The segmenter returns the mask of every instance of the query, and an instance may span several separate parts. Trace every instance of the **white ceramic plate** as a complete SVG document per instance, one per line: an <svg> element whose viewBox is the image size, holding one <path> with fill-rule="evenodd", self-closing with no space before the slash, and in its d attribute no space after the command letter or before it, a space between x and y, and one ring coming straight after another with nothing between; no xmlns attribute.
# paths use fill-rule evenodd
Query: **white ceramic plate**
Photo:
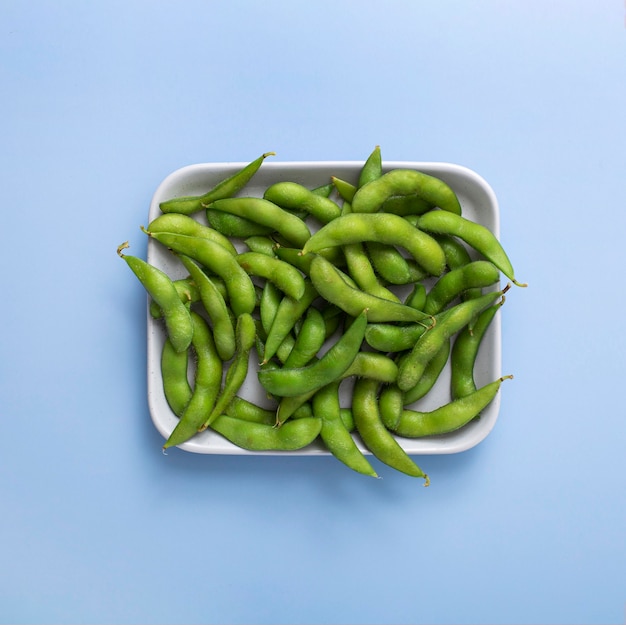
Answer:
<svg viewBox="0 0 626 625"><path fill-rule="evenodd" d="M457 193L465 216L484 225L499 237L499 211L495 194L485 180L469 169L453 164L426 162L396 162L384 162L384 169L411 168L436 176L448 183ZM310 188L329 183L331 175L356 183L363 162L272 162L268 157L242 194L260 197L268 186L274 182L284 180L298 182ZM248 163L208 163L184 167L170 174L160 185L153 196L148 217L149 222L161 214L159 207L160 202L183 195L201 195L218 182L242 168ZM451 434L421 439L397 439L409 455L446 454L461 452L479 444L495 426L500 406L500 392L495 399L483 412L481 418ZM154 425L164 438L168 437L177 422L164 397L160 367L160 361L164 332L161 322L155 320L147 313L147 379L149 408ZM483 342L476 365L475 376L477 385L485 384L501 376L501 323L499 313L493 321ZM236 454L249 455L254 453L238 448L214 432L207 430L179 447L189 452L209 454ZM157 242L148 240L147 260L174 278L184 277L186 273L179 262ZM425 398L411 407L430 410L449 401L449 368L445 368L435 386ZM264 406L269 405L255 375L256 359L251 357L248 378L239 395ZM265 455L319 455L328 453L321 443L317 442L297 452L261 452ZM369 453L355 434L355 440L364 453ZM195 218L206 224L203 213ZM349 395L349 385L343 391Z"/></svg>

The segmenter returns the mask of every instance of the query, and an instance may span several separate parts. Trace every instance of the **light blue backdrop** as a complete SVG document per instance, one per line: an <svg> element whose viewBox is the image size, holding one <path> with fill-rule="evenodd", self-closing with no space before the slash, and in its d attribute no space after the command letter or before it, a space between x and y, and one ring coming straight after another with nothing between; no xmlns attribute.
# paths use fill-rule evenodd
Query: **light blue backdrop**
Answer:
<svg viewBox="0 0 626 625"><path fill-rule="evenodd" d="M2 295L0 345L0 554L0 622L22 623L624 623L626 619L626 420L623 402L624 377L623 286L626 185L626 8L620 0L530 2L404 1L251 2L7 0L0 5L0 158ZM197 456L175 450L164 457L146 405L145 296L114 252L119 242L132 237L135 254L146 252L140 231L154 188L174 169L196 162L249 160L272 149L280 160L363 160L377 143L388 160L448 161L474 169L493 186L501 206L501 237L528 289L515 292L503 312L503 372L516 375L504 390L498 426L480 446L459 455L419 458L433 480L429 489L378 464L383 480L363 479L330 458L254 458Z"/></svg>

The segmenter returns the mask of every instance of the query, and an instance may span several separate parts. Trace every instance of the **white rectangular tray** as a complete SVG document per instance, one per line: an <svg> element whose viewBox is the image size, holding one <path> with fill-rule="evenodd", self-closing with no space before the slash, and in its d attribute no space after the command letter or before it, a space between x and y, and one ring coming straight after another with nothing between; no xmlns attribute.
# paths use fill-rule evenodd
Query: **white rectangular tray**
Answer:
<svg viewBox="0 0 626 625"><path fill-rule="evenodd" d="M495 235L499 237L499 209L494 192L484 179L465 167L446 163L389 161L384 163L385 171L397 168L411 168L439 177L452 187L457 194L462 205L463 215L488 227ZM312 188L329 183L331 175L356 183L363 161L275 162L268 158L241 195L261 196L266 188L275 181L290 180ZM168 199L188 195L200 195L247 164L247 162L197 164L184 167L171 173L157 188L149 209L148 222L161 214L159 204ZM448 454L464 451L480 443L494 427L500 408L500 392L483 412L481 417L458 431L442 436L414 439L397 438L409 455ZM149 408L154 425L166 439L178 422L168 405L163 392L160 363L164 334L161 323L153 319L147 312L147 383ZM475 380L479 386L501 377L501 323L499 313L493 321L483 341L475 369ZM254 453L237 447L213 431L207 430L179 447L185 451L207 454L250 455ZM156 242L148 239L147 260L174 278L184 277L186 273L179 262L166 250ZM450 373L449 366L442 373L436 385L425 398L415 405L418 409L430 410L450 401L449 388ZM255 375L256 361L252 356L248 378L239 395L264 406L269 405ZM262 452L258 455L319 455L328 453L321 443L317 442L299 451L293 452ZM355 440L364 453L369 454L355 433ZM196 219L206 224L204 214L196 214Z"/></svg>

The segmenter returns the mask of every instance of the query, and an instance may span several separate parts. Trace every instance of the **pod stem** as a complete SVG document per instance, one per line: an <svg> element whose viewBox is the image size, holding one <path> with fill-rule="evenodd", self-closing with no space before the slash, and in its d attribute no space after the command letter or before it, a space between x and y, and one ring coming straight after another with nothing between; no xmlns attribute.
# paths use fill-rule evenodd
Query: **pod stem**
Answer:
<svg viewBox="0 0 626 625"><path fill-rule="evenodd" d="M125 241L125 242L119 245L117 249L117 253L122 259L124 256L124 254L122 252L122 250L129 248L130 246L128 241Z"/></svg>

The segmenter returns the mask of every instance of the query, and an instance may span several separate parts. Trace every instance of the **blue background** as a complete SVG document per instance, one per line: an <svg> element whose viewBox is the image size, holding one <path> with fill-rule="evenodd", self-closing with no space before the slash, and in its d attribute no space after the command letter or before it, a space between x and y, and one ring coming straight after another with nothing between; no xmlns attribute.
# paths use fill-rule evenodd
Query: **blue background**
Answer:
<svg viewBox="0 0 626 625"><path fill-rule="evenodd" d="M0 4L0 163L2 288L0 358L0 621L9 623L626 623L626 417L623 404L624 376L623 287L626 180L626 6L618 0L426 2L416 0L287 2L97 0L5 1ZM382 480L363 479L330 458L211 457L173 451L164 457L146 403L145 295L114 251L128 237L136 254L146 253L140 230L157 184L174 169L197 162L248 161L271 149L279 160L363 160L378 143L386 160L447 161L473 168L493 186L501 207L501 237L528 289L514 292L503 312L503 372L516 375L503 389L500 417L494 431L475 449L456 455L418 458L433 480L430 489L377 463Z"/></svg>

